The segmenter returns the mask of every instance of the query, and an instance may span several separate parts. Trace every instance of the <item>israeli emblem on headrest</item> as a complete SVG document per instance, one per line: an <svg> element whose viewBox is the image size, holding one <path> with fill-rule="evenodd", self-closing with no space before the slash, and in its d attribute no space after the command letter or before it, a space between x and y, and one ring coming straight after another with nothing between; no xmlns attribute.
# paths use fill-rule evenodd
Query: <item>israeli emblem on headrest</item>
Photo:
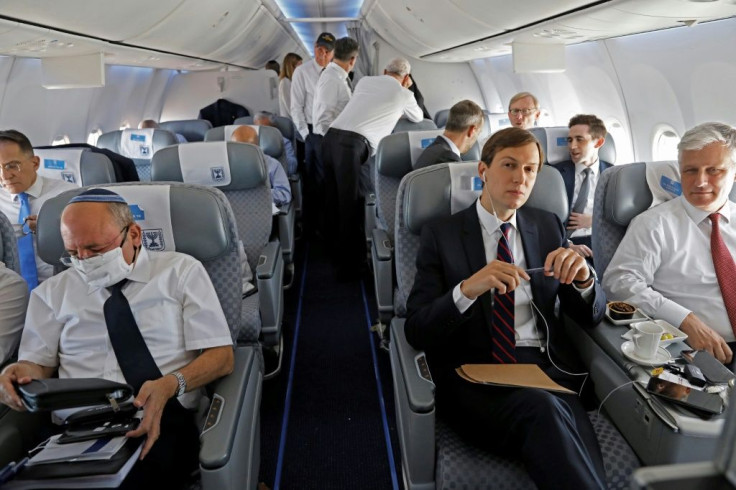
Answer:
<svg viewBox="0 0 736 490"><path fill-rule="evenodd" d="M224 172L224 168L221 166L217 167L210 167L212 180L215 182L220 182L224 180L225 179Z"/></svg>
<svg viewBox="0 0 736 490"><path fill-rule="evenodd" d="M141 145L140 148L140 154L143 156L149 156L150 151L150 147L145 145Z"/></svg>
<svg viewBox="0 0 736 490"><path fill-rule="evenodd" d="M420 145L422 149L425 149L433 143L434 139L435 138L423 138L422 140L421 138L421 143Z"/></svg>
<svg viewBox="0 0 736 490"><path fill-rule="evenodd" d="M76 180L74 174L70 172L61 172L61 176L63 181L70 183L76 183Z"/></svg>
<svg viewBox="0 0 736 490"><path fill-rule="evenodd" d="M148 250L155 251L162 251L165 249L165 245L163 235L163 229L144 229L142 234L143 236L143 244Z"/></svg>

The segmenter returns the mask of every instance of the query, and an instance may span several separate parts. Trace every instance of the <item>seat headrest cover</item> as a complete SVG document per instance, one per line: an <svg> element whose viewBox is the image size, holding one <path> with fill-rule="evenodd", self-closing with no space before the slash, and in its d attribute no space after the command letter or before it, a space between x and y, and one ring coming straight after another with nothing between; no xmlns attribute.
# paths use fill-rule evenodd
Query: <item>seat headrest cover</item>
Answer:
<svg viewBox="0 0 736 490"><path fill-rule="evenodd" d="M450 164L448 166L451 181L450 194L451 197L450 204L451 213L456 213L468 207L479 197L483 187L482 181L478 174L478 161L474 162L466 162Z"/></svg>
<svg viewBox="0 0 736 490"><path fill-rule="evenodd" d="M180 165L180 147L198 145L206 148L212 145L216 148L224 146L227 151L227 162L230 179L229 185L220 184L214 185L224 191L245 190L267 185L268 179L268 172L263 153L258 147L249 144L219 141L190 143L176 147L165 148L156 153L152 161L152 178L156 181L166 181L183 182L184 177ZM202 165L209 168L209 158L202 161ZM219 155L221 150L213 149L213 155Z"/></svg>
<svg viewBox="0 0 736 490"><path fill-rule="evenodd" d="M120 143L120 151L122 155L130 158L148 160L152 158L154 152L153 147L153 134L155 130L152 127L147 129L126 129L122 131Z"/></svg>
<svg viewBox="0 0 736 490"><path fill-rule="evenodd" d="M554 165L565 161L570 160L570 156L567 143L567 139L569 131L568 128L564 127L534 127L529 130L538 140L545 154L545 163L549 163Z"/></svg>
<svg viewBox="0 0 736 490"><path fill-rule="evenodd" d="M495 133L497 131L504 128L511 127L511 123L507 113L486 113L486 118L488 126L489 134Z"/></svg>
<svg viewBox="0 0 736 490"><path fill-rule="evenodd" d="M60 148L58 149L44 149L34 150L35 155L39 157L40 163L38 173L47 178L58 180L62 180L79 186L83 186L82 179L81 164L82 154L88 152L83 148Z"/></svg>
<svg viewBox="0 0 736 490"><path fill-rule="evenodd" d="M231 183L230 168L226 142L201 142L177 146L179 162L183 182L194 184L217 186L226 186Z"/></svg>
<svg viewBox="0 0 736 490"><path fill-rule="evenodd" d="M409 146L410 158L410 163L412 167L415 165L419 157L425 149L433 143L437 136L443 134L443 130L438 129L434 130L414 131L406 132L407 138L406 140Z"/></svg>
<svg viewBox="0 0 736 490"><path fill-rule="evenodd" d="M682 193L679 165L677 161L661 161L657 162L650 162L645 164L645 175L647 184L652 195L652 206L662 203L678 196Z"/></svg>
<svg viewBox="0 0 736 490"><path fill-rule="evenodd" d="M229 233L225 225L227 213L223 207L224 197L216 188L173 183L163 185L159 183L120 183L104 187L123 197L129 204L136 220L143 230L143 244L150 250L174 250L189 254L202 261L214 260L230 250ZM71 198L83 191L75 189L61 194L45 202L39 214L37 235L40 255L45 262L60 266L59 258L65 250L60 232L61 213Z"/></svg>

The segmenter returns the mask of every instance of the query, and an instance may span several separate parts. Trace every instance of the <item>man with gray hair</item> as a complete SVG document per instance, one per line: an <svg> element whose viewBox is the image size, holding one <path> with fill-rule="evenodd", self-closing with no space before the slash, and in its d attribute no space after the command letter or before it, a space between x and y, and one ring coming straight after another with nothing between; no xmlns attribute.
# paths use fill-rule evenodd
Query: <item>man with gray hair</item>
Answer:
<svg viewBox="0 0 736 490"><path fill-rule="evenodd" d="M736 206L728 200L736 175L736 129L726 124L712 122L698 125L685 133L678 145L682 195L650 209L633 219L604 276L603 285L609 299L629 302L651 317L662 319L679 328L689 336L687 342L694 348L706 350L733 370L732 352L736 345L736 266L733 255L736 250Z"/></svg>
<svg viewBox="0 0 736 490"><path fill-rule="evenodd" d="M508 114L511 124L522 129L529 129L535 126L540 115L539 103L537 98L529 92L521 92L514 95L510 100Z"/></svg>
<svg viewBox="0 0 736 490"><path fill-rule="evenodd" d="M400 117L404 116L415 123L423 120L423 113L409 88L411 66L404 58L396 58L387 65L383 75L362 77L357 84L350 100L330 126L323 140L322 153L325 166L325 182L326 208L333 214L334 236L330 243L337 245L335 256L338 262L338 275L344 278L357 275L365 255L362 228L362 205L365 193L371 188L367 162L371 155L375 154L379 141L390 133Z"/></svg>
<svg viewBox="0 0 736 490"><path fill-rule="evenodd" d="M284 150L288 175L294 175L297 171L297 160L296 153L291 141L282 134ZM268 126L277 128L274 114L266 111L259 111L254 117L253 121L255 125L262 126Z"/></svg>
<svg viewBox="0 0 736 490"><path fill-rule="evenodd" d="M461 155L465 153L475 144L484 124L484 115L482 109L475 103L469 100L463 100L453 105L450 110L444 133L436 138L420 155L415 165L415 169L445 162L456 162L461 161Z"/></svg>

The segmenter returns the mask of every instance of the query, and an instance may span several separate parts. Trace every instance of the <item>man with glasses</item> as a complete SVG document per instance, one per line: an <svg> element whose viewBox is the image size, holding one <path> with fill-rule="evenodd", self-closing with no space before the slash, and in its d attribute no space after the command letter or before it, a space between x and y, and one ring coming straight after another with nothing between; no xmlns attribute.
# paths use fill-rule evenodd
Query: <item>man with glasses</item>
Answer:
<svg viewBox="0 0 736 490"><path fill-rule="evenodd" d="M45 178L36 174L40 164L40 158L35 156L29 139L17 130L2 130L0 134L0 182L2 186L0 193L0 212L4 213L16 229L22 274L31 289L53 274L53 267L42 261L35 252L36 248L35 230L37 214L45 201L67 190L76 188L75 185L64 181Z"/></svg>
<svg viewBox="0 0 736 490"><path fill-rule="evenodd" d="M59 378L101 378L130 384L136 393L135 406L143 409L143 417L138 428L128 433L128 437L146 436L140 459L123 484L125 488L177 488L198 465L199 441L194 417L202 396L201 386L231 372L233 368L232 340L228 325L212 283L203 265L191 256L175 252L148 252L142 245L142 230L134 221L130 208L120 195L104 189L91 189L71 199L61 215L61 233L66 251L61 260L72 268L54 276L39 286L31 296L17 362L6 367L0 375L0 402L19 412L25 410L12 383L26 384L33 379L44 379L58 374Z"/></svg>
<svg viewBox="0 0 736 490"><path fill-rule="evenodd" d="M508 114L511 124L515 127L523 129L529 129L535 126L540 115L539 104L537 98L532 94L528 92L519 92L510 99Z"/></svg>

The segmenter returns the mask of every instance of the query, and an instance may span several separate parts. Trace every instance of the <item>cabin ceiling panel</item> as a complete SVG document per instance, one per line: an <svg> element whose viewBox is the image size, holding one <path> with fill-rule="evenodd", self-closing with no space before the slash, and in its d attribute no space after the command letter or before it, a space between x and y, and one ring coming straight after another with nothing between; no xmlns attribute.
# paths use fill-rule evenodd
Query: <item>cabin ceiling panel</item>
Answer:
<svg viewBox="0 0 736 490"><path fill-rule="evenodd" d="M77 32L114 41L121 41L131 38L147 31L166 18L184 2L183 0L62 0L0 0L0 11L2 15L44 25L61 27L66 30ZM198 2L203 8L209 2Z"/></svg>

